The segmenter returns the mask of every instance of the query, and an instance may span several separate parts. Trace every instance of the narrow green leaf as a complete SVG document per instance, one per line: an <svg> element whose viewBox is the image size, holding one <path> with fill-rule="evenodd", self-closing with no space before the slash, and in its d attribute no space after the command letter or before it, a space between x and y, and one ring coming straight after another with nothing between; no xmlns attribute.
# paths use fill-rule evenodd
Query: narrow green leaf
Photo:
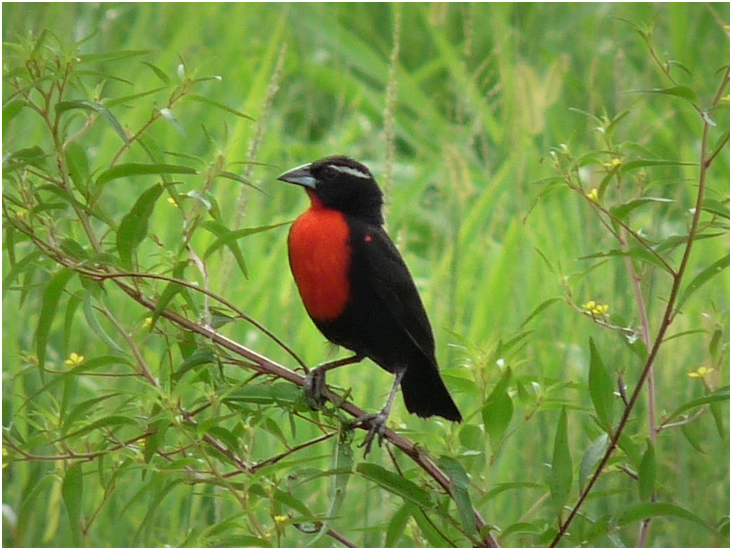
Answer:
<svg viewBox="0 0 732 550"><path fill-rule="evenodd" d="M676 200L658 197L640 197L614 206L610 208L610 212L618 219L625 220L630 212L642 206L649 204L674 204Z"/></svg>
<svg viewBox="0 0 732 550"><path fill-rule="evenodd" d="M662 159L637 159L639 160L630 161L622 163L619 169L621 174L625 174L636 169L648 167L667 166L697 166L697 163L674 160Z"/></svg>
<svg viewBox="0 0 732 550"><path fill-rule="evenodd" d="M727 255L713 263L698 274L694 278L686 287L677 303L676 310L680 311L685 302L703 285L729 267L730 263L730 254Z"/></svg>
<svg viewBox="0 0 732 550"><path fill-rule="evenodd" d="M701 209L712 214L720 216L728 220L730 219L730 212L729 201L725 202L719 201L715 199L709 198L704 198Z"/></svg>
<svg viewBox="0 0 732 550"><path fill-rule="evenodd" d="M609 437L607 433L602 433L599 437L594 440L585 453L580 464L579 477L579 487L581 492L584 488L584 484L587 478L594 473L596 466L604 455L609 445Z"/></svg>
<svg viewBox="0 0 732 550"><path fill-rule="evenodd" d="M589 390L592 401L600 422L607 432L611 434L613 423L613 412L615 383L613 378L603 361L593 339L590 337L590 357L589 380Z"/></svg>
<svg viewBox="0 0 732 550"><path fill-rule="evenodd" d="M715 528L700 517L685 509L672 504L657 502L644 502L631 505L624 509L617 520L619 525L624 525L641 521L648 518L664 516L670 516L686 520L701 526L716 534Z"/></svg>
<svg viewBox="0 0 732 550"><path fill-rule="evenodd" d="M152 70L157 77L161 80L166 87L170 86L171 80L169 76L161 69L155 65L151 63L146 61L142 61L142 65L143 64Z"/></svg>
<svg viewBox="0 0 732 550"><path fill-rule="evenodd" d="M679 417L689 411L702 406L713 403L723 401L729 401L730 397L730 386L724 386L714 392L699 398L694 399L684 404L675 410L672 414L667 417L666 421L667 423Z"/></svg>
<svg viewBox="0 0 732 550"><path fill-rule="evenodd" d="M201 227L209 231L219 237L208 247L203 256L205 260L214 252L225 245L230 250L237 262L241 271L245 278L248 278L248 272L244 258L237 242L236 241L247 236L286 225L290 222L254 228L244 228L232 231L222 224L209 220L201 224Z"/></svg>
<svg viewBox="0 0 732 550"><path fill-rule="evenodd" d="M124 96L116 97L105 101L105 105L109 108L113 107L137 100L147 96L156 94L167 89L166 87L160 87Z"/></svg>
<svg viewBox="0 0 732 550"><path fill-rule="evenodd" d="M413 510L412 516L417 524L422 534L432 548L447 548L450 542L441 531L437 529L434 523L425 513L420 507Z"/></svg>
<svg viewBox="0 0 732 550"><path fill-rule="evenodd" d="M521 329L522 328L543 311L555 303L562 301L564 299L557 297L548 299L543 302L533 310L529 316L525 319L521 325Z"/></svg>
<svg viewBox="0 0 732 550"><path fill-rule="evenodd" d="M647 446L641 462L638 474L638 485L639 497L641 501L650 501L654 494L656 486L656 476L657 470L654 444L648 439Z"/></svg>
<svg viewBox="0 0 732 550"><path fill-rule="evenodd" d="M440 466L448 475L450 479L450 492L456 504L461 523L465 532L469 536L473 536L477 534L477 527L471 498L469 493L470 483L469 477L461 464L453 458L448 456L442 456L439 462Z"/></svg>
<svg viewBox="0 0 732 550"><path fill-rule="evenodd" d="M86 292L83 297L83 309L87 323L94 333L108 345L112 348L120 352L123 352L122 348L109 336L99 322L96 315L93 302L93 296L91 292Z"/></svg>
<svg viewBox="0 0 732 550"><path fill-rule="evenodd" d="M148 48L147 50L125 50L101 53L85 54L79 56L79 63L83 64L88 63L102 62L117 61L150 54L156 51Z"/></svg>
<svg viewBox="0 0 732 550"><path fill-rule="evenodd" d="M74 542L76 547L83 546L81 525L82 521L83 485L83 477L82 464L77 462L73 464L68 468L64 477L62 488L63 501L65 505Z"/></svg>
<svg viewBox="0 0 732 550"><path fill-rule="evenodd" d="M649 250L640 246L635 246L627 251L620 249L614 249L595 253L583 256L579 259L591 259L611 257L623 257L627 256L659 267L668 273L672 275L674 274L666 264L655 254L654 254Z"/></svg>
<svg viewBox="0 0 732 550"><path fill-rule="evenodd" d="M55 107L57 113L63 113L67 111L77 109L96 112L104 117L110 124L115 131L121 138L127 144L128 137L122 125L106 106L99 103L86 100L59 101Z"/></svg>
<svg viewBox="0 0 732 550"><path fill-rule="evenodd" d="M571 488L572 478L572 463L568 440L568 432L566 408L563 407L559 419L554 443L554 447L549 484L555 513L559 515L567 500Z"/></svg>
<svg viewBox="0 0 732 550"><path fill-rule="evenodd" d="M254 118L246 114L226 105L212 100L204 96L199 95L195 94L189 94L184 96L184 99L193 101L215 107L229 113L248 120L254 121Z"/></svg>
<svg viewBox="0 0 732 550"><path fill-rule="evenodd" d="M43 371L45 366L46 349L52 324L55 319L60 298L67 284L76 273L68 269L62 269L52 277L46 285L43 293L41 309L36 334L36 351L40 370Z"/></svg>
<svg viewBox="0 0 732 550"><path fill-rule="evenodd" d="M674 96L684 99L694 105L698 104L698 99L693 89L689 87L685 86L676 86L668 88L651 90L652 93L656 93Z"/></svg>
<svg viewBox="0 0 732 550"><path fill-rule="evenodd" d="M505 372L487 399L482 411L482 416L485 428L490 440L491 444L494 449L498 446L500 440L509 425L512 418L514 409L513 402L508 393L508 389L511 376L511 372L510 368L506 368Z"/></svg>
<svg viewBox="0 0 732 550"><path fill-rule="evenodd" d="M404 534L407 523L410 517L413 513L415 509L414 505L406 501L392 516L386 531L384 544L384 548L395 548Z"/></svg>
<svg viewBox="0 0 732 550"><path fill-rule="evenodd" d="M377 484L389 492L399 496L405 500L413 503L421 508L430 509L434 507L429 493L411 481L378 465L364 462L358 465L356 471L367 479Z"/></svg>
<svg viewBox="0 0 732 550"><path fill-rule="evenodd" d="M153 330L160 316L165 310L170 302L177 294L185 291L187 288L176 282L169 282L164 289L157 303L151 319L150 328L149 326L151 332ZM180 280L184 279L185 269L188 264L184 261L176 263L173 269L172 278Z"/></svg>
<svg viewBox="0 0 732 550"><path fill-rule="evenodd" d="M97 179L97 185L101 186L113 180L126 177L153 175L188 174L197 174L198 171L190 167L178 165L160 164L123 163L119 164L103 172Z"/></svg>
<svg viewBox="0 0 732 550"><path fill-rule="evenodd" d="M88 433L98 430L123 426L128 426L139 427L136 420L127 416L115 415L104 417L70 434L61 439L72 438L77 438L87 434Z"/></svg>
<svg viewBox="0 0 732 550"><path fill-rule="evenodd" d="M20 112L27 104L24 100L15 99L3 105L2 110L2 129L3 135L6 135L7 130L10 123Z"/></svg>
<svg viewBox="0 0 732 550"><path fill-rule="evenodd" d="M209 364L216 364L216 356L211 350L203 348L196 350L193 354L189 355L181 365L174 371L173 379L177 381L186 373L197 366Z"/></svg>
<svg viewBox="0 0 732 550"><path fill-rule="evenodd" d="M352 445L353 437L353 431L342 426L331 463L331 469L336 473L330 477L330 482L329 487L331 503L327 518L323 523L317 536L307 545L310 547L318 547L318 543L327 533L331 526L333 519L339 517L347 492L348 485L351 475L354 461Z"/></svg>
<svg viewBox="0 0 732 550"><path fill-rule="evenodd" d="M65 157L68 168L69 174L77 190L81 192L85 192L90 175L89 166L86 149L77 142L69 144L65 151Z"/></svg>
<svg viewBox="0 0 732 550"><path fill-rule="evenodd" d="M122 220L119 226L117 237L117 243L118 253L123 264L129 268L133 267L132 257L134 252L147 236L149 224L149 220L153 212L156 203L163 191L163 187L160 183L143 192L135 203L130 211Z"/></svg>

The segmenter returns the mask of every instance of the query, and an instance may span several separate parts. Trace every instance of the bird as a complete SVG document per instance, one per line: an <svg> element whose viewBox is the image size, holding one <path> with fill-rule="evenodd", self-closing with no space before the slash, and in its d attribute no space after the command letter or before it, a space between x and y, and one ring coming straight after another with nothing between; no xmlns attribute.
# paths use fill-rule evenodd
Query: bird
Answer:
<svg viewBox="0 0 732 550"><path fill-rule="evenodd" d="M385 405L378 414L368 414L355 420L352 425L370 426L363 445L367 456L376 435L382 444L390 411L399 386L407 411L423 418L438 416L454 422L462 422L462 416L441 377L435 355L435 341L428 317L413 279L398 250L384 229L383 194L371 171L363 164L345 155L333 155L292 169L278 176L279 181L304 187L310 201L310 207L293 222L288 235L288 255L292 274L306 310L315 325L328 341L354 352L353 356L323 364L309 371L305 380L305 391L310 403L322 403L326 372L368 358L382 368L396 376Z"/></svg>

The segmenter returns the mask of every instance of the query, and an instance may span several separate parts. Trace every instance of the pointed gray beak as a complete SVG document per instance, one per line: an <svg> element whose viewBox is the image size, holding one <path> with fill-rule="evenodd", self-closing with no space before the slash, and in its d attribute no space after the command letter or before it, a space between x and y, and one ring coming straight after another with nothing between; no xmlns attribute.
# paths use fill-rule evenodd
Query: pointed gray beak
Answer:
<svg viewBox="0 0 732 550"><path fill-rule="evenodd" d="M310 168L311 164L310 163L295 168L284 173L277 177L277 180L306 187L314 190L316 186L316 179L311 175Z"/></svg>

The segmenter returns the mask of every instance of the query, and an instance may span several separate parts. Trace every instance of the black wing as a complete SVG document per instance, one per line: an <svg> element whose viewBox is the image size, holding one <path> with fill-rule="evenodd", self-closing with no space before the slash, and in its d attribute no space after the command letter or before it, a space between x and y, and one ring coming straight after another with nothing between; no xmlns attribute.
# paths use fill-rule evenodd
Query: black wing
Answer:
<svg viewBox="0 0 732 550"><path fill-rule="evenodd" d="M429 320L411 275L398 250L382 227L362 222L356 221L352 223L351 245L354 251L353 275L365 285L369 285L378 298L380 304L428 360L437 368L435 357L435 343Z"/></svg>

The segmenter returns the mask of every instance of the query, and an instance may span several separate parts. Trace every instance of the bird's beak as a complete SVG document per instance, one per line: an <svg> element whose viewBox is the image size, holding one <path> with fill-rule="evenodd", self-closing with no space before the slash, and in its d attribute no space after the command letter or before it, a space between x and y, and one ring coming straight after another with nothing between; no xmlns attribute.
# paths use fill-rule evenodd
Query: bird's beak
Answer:
<svg viewBox="0 0 732 550"><path fill-rule="evenodd" d="M284 182L303 186L310 189L315 189L316 185L316 179L311 174L310 170L311 164L307 164L295 168L284 173L277 177L276 179Z"/></svg>

